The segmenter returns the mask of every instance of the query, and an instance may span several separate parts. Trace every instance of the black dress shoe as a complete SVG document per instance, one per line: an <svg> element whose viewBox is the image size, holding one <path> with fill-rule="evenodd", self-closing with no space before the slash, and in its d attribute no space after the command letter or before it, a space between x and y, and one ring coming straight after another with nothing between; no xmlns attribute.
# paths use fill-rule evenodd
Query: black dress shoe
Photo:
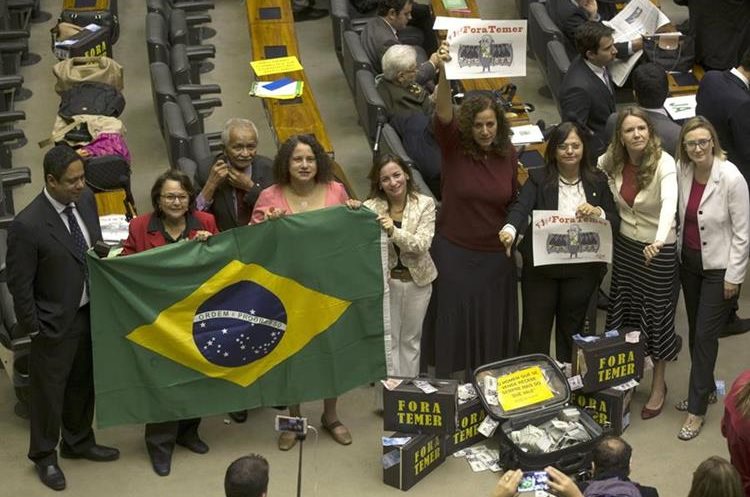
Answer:
<svg viewBox="0 0 750 497"><path fill-rule="evenodd" d="M190 438L192 439L182 440L178 439L176 443L181 446L182 446L195 453L200 454L206 454L209 450L209 446L199 438Z"/></svg>
<svg viewBox="0 0 750 497"><path fill-rule="evenodd" d="M121 454L118 449L101 445L93 445L81 453L75 453L65 449L66 448L61 447L60 452L60 457L68 459L85 459L97 462L105 462L117 460Z"/></svg>
<svg viewBox="0 0 750 497"><path fill-rule="evenodd" d="M722 338L730 336L739 335L744 333L750 331L750 319L744 318L746 319L740 318L735 315L735 318L731 320L721 332L720 331L719 337Z"/></svg>
<svg viewBox="0 0 750 497"><path fill-rule="evenodd" d="M328 15L328 10L324 9L318 9L311 7L307 7L299 11L293 13L293 17L295 22L301 22L311 20L315 20L320 19Z"/></svg>
<svg viewBox="0 0 750 497"><path fill-rule="evenodd" d="M241 411L232 412L228 413L230 418L235 422L238 423L244 423L247 419L248 415L248 411L246 410L239 410Z"/></svg>
<svg viewBox="0 0 750 497"><path fill-rule="evenodd" d="M164 477L169 475L171 470L171 457L167 456L151 456L151 461L153 469L157 475Z"/></svg>
<svg viewBox="0 0 750 497"><path fill-rule="evenodd" d="M36 463L35 468L42 483L53 490L60 491L66 489L66 480L63 472L57 464L41 465Z"/></svg>

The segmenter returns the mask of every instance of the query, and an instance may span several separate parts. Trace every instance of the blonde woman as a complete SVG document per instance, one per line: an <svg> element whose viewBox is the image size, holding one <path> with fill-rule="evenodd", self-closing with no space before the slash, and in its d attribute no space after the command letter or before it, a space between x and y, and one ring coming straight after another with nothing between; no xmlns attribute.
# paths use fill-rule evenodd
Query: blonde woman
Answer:
<svg viewBox="0 0 750 497"><path fill-rule="evenodd" d="M735 165L726 160L714 127L704 117L698 116L683 124L677 153L680 232L678 238L680 261L680 276L688 319L691 363L688 398L677 405L677 409L689 413L677 437L683 440L689 440L699 435L712 395L715 403L715 382L713 373L718 351L718 335L726 325L746 272L750 247L750 202L747 183Z"/></svg>
<svg viewBox="0 0 750 497"><path fill-rule="evenodd" d="M666 361L676 360L679 348L674 326L674 293L677 270L675 220L677 201L677 187L676 168L673 158L661 149L660 142L645 111L635 107L629 107L620 111L612 140L606 152L598 160L599 167L606 175L621 218L619 234L615 235L611 292L606 324L607 329L630 327L637 328L645 339L646 352L654 362L654 368L650 395L641 412L642 419L650 419L659 415L663 407L667 391L665 380Z"/></svg>

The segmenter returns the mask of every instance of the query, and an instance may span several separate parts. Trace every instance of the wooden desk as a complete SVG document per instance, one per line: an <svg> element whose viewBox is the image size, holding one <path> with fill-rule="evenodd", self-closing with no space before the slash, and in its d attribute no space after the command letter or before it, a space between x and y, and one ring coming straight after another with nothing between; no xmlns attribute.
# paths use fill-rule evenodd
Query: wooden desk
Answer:
<svg viewBox="0 0 750 497"><path fill-rule="evenodd" d="M321 116L309 83L303 70L285 73L275 74L271 78L289 77L304 82L303 93L299 98L292 100L263 99L264 106L277 146L295 134L313 134L326 152L334 158L334 150ZM300 59L290 2L286 0L256 0L247 3L247 13L251 39L253 60L258 60L293 55ZM340 165L334 161L333 167L335 177L344 184L350 196L354 197L354 190Z"/></svg>
<svg viewBox="0 0 750 497"><path fill-rule="evenodd" d="M669 90L670 96L679 96L697 93L699 85L698 84L681 86L675 81L673 74L668 74ZM702 66L695 64L692 74L694 75L698 82L700 82L705 74L705 71Z"/></svg>

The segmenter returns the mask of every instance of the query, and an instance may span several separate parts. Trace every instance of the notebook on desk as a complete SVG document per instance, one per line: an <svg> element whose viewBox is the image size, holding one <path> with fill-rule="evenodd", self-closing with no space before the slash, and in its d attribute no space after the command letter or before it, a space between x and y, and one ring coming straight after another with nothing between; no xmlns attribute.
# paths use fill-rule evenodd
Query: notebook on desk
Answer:
<svg viewBox="0 0 750 497"><path fill-rule="evenodd" d="M699 85L699 81L692 72L676 72L671 74L677 85L681 87L691 86L695 86Z"/></svg>

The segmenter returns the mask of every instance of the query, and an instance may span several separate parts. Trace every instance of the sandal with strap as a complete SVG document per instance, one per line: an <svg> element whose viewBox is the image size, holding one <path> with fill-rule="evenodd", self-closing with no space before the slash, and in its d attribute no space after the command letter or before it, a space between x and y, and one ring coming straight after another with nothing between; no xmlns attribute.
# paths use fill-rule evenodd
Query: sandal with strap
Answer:
<svg viewBox="0 0 750 497"><path fill-rule="evenodd" d="M348 429L338 420L331 423L327 423L325 419L325 415L321 415L321 424L323 429L329 433L336 442L342 445L350 445L352 442L352 437ZM344 430L335 430L340 427Z"/></svg>
<svg viewBox="0 0 750 497"><path fill-rule="evenodd" d="M682 412L686 412L688 409L688 399L685 399L675 404L675 409ZM716 404L718 400L717 396L716 391L712 391L708 398L708 405Z"/></svg>
<svg viewBox="0 0 750 497"><path fill-rule="evenodd" d="M687 423L683 425L679 432L677 436L679 440L687 441L691 440L699 435L703 426L704 422L704 418L700 418L700 424L695 428L690 428Z"/></svg>

